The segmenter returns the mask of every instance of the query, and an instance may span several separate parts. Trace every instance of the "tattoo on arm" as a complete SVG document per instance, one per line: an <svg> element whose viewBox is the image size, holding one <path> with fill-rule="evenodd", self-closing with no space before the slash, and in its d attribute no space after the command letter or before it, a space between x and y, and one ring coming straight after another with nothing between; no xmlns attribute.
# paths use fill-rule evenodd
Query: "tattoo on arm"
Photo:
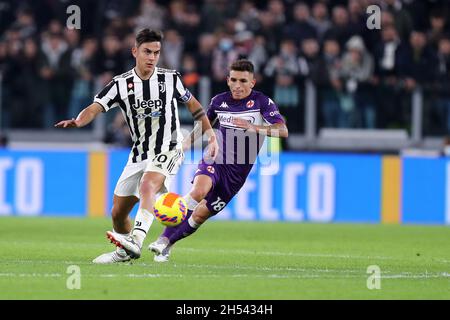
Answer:
<svg viewBox="0 0 450 320"><path fill-rule="evenodd" d="M204 113L203 109L198 109L198 110L192 113L192 115L196 121L198 120L205 115L205 111Z"/></svg>

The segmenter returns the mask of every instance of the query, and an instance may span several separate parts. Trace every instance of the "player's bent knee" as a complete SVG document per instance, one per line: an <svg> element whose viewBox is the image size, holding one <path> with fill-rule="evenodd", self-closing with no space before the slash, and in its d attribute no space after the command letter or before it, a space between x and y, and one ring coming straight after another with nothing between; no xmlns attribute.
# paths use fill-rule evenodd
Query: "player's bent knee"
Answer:
<svg viewBox="0 0 450 320"><path fill-rule="evenodd" d="M199 202L205 198L209 191L209 189L205 187L200 187L196 186L198 187L193 188L190 193L190 196L198 202Z"/></svg>
<svg viewBox="0 0 450 320"><path fill-rule="evenodd" d="M152 181L147 180L143 180L141 183L140 188L139 190L141 195L151 196L152 195L154 196L160 189L162 185L158 183L156 183Z"/></svg>

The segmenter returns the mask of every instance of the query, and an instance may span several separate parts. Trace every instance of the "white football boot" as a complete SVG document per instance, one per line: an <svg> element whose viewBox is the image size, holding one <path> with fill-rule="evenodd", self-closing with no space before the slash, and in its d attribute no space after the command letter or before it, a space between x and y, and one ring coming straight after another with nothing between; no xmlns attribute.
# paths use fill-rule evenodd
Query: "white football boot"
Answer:
<svg viewBox="0 0 450 320"><path fill-rule="evenodd" d="M169 261L170 253L170 247L167 247L163 252L162 254L155 254L153 261L154 260L156 262L167 262Z"/></svg>
<svg viewBox="0 0 450 320"><path fill-rule="evenodd" d="M108 230L106 234L108 239L118 247L123 248L130 257L132 259L137 259L140 257L141 253L141 249L137 242L135 240L133 236L126 235L122 235Z"/></svg>
<svg viewBox="0 0 450 320"><path fill-rule="evenodd" d="M99 256L92 261L95 264L107 264L123 262L129 261L131 259L129 255L122 249L117 247L116 251L111 252L103 254Z"/></svg>
<svg viewBox="0 0 450 320"><path fill-rule="evenodd" d="M148 249L158 255L162 253L165 248L169 245L169 239L166 237L159 237L155 242L151 243L148 247Z"/></svg>
<svg viewBox="0 0 450 320"><path fill-rule="evenodd" d="M167 262L169 259L171 246L169 245L169 241L167 237L159 237L155 242L151 243L148 247L149 250L155 253L154 260L156 262Z"/></svg>

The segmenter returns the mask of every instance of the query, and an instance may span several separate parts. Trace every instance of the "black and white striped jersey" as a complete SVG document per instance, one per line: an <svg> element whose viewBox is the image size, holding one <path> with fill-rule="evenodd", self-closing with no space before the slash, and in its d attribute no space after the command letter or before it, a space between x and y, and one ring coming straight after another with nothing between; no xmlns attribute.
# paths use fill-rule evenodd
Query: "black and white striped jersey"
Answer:
<svg viewBox="0 0 450 320"><path fill-rule="evenodd" d="M94 101L103 106L105 112L115 107L120 107L128 125L134 143L131 151L129 160L134 163L154 158L155 155L175 149L180 149L183 137L180 128L177 102L187 103L193 96L184 86L177 71L157 67L148 80L142 80L133 69L121 75L116 76L101 92L96 95Z"/></svg>

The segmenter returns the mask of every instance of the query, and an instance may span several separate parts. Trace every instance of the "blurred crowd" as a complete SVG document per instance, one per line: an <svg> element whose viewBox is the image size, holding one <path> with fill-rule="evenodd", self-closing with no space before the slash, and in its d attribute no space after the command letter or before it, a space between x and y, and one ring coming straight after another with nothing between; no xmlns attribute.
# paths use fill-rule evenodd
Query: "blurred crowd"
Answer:
<svg viewBox="0 0 450 320"><path fill-rule="evenodd" d="M317 93L318 127L375 128L407 127L410 121L411 107L411 94L420 87L430 99L432 118L450 133L450 57L449 14L450 2L433 0L311 0L307 1L277 0L260 1L210 0L199 1L177 0L166 1L146 0L72 0L0 0L0 71L2 75L2 128L51 128L56 120L76 116L80 110L91 102L94 94L114 76L132 68L135 62L130 52L136 31L145 27L164 30L164 38L160 66L179 70L187 87L197 95L201 77L210 78L212 95L226 89L227 66L235 59L245 56L255 64L258 89L273 97L286 117L291 132L303 131L306 84L313 84ZM381 30L368 29L366 7L376 3L381 9ZM67 7L74 4L81 8L81 29L70 30L65 26L68 18ZM111 120L109 138L124 127L119 120ZM183 116L183 121L193 121Z"/></svg>

